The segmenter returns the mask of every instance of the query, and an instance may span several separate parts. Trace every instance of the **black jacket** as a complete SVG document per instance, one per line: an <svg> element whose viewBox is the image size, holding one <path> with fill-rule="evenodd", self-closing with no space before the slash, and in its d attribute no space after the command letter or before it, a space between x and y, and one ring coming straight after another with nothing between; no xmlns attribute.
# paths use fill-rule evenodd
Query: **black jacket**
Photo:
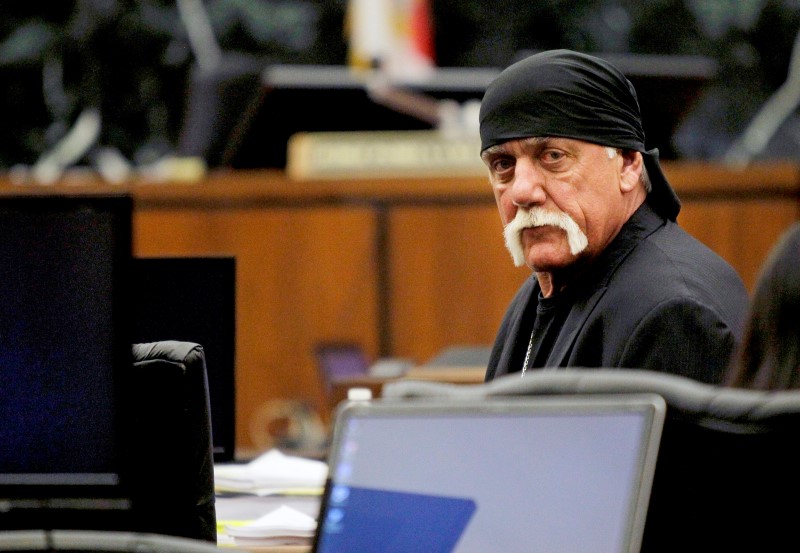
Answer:
<svg viewBox="0 0 800 553"><path fill-rule="evenodd" d="M734 347L739 343L749 297L740 277L728 263L673 222L660 216L644 203L623 227L618 235L581 278L579 288L570 290L572 306L542 367L607 367L648 369L684 375L703 382L718 383L722 378ZM485 380L521 370L541 289L533 274L517 293L503 319L492 350Z"/></svg>

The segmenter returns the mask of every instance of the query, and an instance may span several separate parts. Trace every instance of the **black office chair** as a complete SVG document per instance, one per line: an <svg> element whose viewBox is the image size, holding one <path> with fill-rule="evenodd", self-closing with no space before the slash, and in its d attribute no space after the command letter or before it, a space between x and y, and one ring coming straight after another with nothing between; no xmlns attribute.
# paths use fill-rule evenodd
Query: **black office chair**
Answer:
<svg viewBox="0 0 800 553"><path fill-rule="evenodd" d="M667 403L667 413L657 463L641 550L645 553L663 552L760 551L795 549L800 546L800 538L795 531L800 504L800 391L769 392L733 389L704 384L675 375L637 370L601 369L563 369L556 371L537 371L522 378L517 375L508 375L485 384L463 385L416 381L397 381L383 386L382 397L403 400L423 400L427 397L450 397L455 400L479 402L489 396L568 394L619 394L651 392L661 395Z"/></svg>
<svg viewBox="0 0 800 553"><path fill-rule="evenodd" d="M210 407L204 349L196 343L180 341L161 341L133 345L133 369L128 398L130 402L129 430L131 434L128 474L128 483L130 487L134 530L144 532L215 542L217 537Z"/></svg>

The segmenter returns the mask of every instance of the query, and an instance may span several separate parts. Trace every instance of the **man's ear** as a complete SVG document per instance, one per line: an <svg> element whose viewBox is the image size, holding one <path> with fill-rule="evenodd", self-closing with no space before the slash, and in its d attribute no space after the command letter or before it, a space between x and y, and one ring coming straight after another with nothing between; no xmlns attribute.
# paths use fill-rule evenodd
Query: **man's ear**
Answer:
<svg viewBox="0 0 800 553"><path fill-rule="evenodd" d="M640 181L643 169L643 158L640 152L633 150L622 150L620 156L622 163L620 177L620 185L622 193L630 192L640 185Z"/></svg>

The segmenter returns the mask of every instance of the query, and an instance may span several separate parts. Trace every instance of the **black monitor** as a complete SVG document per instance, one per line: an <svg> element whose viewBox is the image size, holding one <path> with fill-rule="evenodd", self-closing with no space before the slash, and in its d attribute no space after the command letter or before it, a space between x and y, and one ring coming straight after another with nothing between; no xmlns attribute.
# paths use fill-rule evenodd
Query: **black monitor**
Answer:
<svg viewBox="0 0 800 553"><path fill-rule="evenodd" d="M203 346L206 360L211 412L214 462L225 462L233 460L235 452L235 337L236 268L235 258L231 256L165 256L161 257L138 257L134 259L132 299L133 340L138 343L172 340L195 342Z"/></svg>
<svg viewBox="0 0 800 553"><path fill-rule="evenodd" d="M84 196L16 195L0 197L0 528L50 527L55 528L122 528L130 499L124 488L124 377L131 363L128 303L128 281L131 257L132 198L125 196Z"/></svg>

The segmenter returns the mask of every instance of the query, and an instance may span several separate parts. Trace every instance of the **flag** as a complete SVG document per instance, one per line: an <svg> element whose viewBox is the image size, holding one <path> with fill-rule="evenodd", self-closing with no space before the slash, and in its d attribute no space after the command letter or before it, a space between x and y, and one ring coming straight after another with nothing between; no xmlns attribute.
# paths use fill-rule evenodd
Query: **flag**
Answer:
<svg viewBox="0 0 800 553"><path fill-rule="evenodd" d="M348 6L345 31L349 46L348 63L355 70L384 70L391 78L399 80L418 80L429 75L435 66L435 50L431 10L429 0L350 0Z"/></svg>

